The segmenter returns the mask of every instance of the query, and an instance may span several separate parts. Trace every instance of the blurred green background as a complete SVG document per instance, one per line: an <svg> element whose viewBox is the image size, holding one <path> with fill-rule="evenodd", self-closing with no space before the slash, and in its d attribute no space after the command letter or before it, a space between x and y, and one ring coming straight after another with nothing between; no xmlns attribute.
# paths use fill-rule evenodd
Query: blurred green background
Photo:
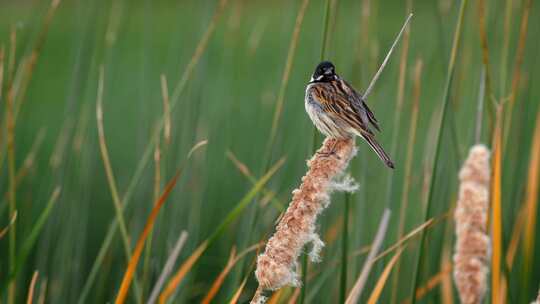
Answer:
<svg viewBox="0 0 540 304"><path fill-rule="evenodd" d="M483 69L479 22L479 0L466 3L456 66L449 92L449 105L441 133L439 165L432 175L449 60L460 1L445 1L309 0L295 50L274 145L268 148L270 132L295 23L302 1L261 1L229 0L215 24L215 28L179 95L174 94L219 4L215 1L61 1L55 15L47 22L48 1L0 1L0 43L5 49L4 80L0 102L2 116L0 187L7 193L10 182L6 124L12 44L9 33L16 32L16 48L12 74L28 78L28 88L13 101L19 110L14 133L14 165L18 175L16 189L16 255L19 259L27 248L28 254L16 276L16 304L25 301L33 271L39 271L35 299L42 293L46 303L102 303L114 300L128 263L120 234L116 232L85 298L80 297L116 212L100 152L96 119L96 102L100 65L104 66L103 123L112 169L121 199L131 191L124 214L132 251L156 199L153 137L164 113L160 75L165 75L172 106L170 143L160 134L159 193L180 167L182 176L159 214L149 246L140 261L137 276L145 302L182 230L189 234L173 271L182 264L254 186L227 156L231 152L258 179L281 157L287 158L281 168L215 239L183 280L170 303L199 303L223 268L234 245L240 251L269 237L281 210L299 184L314 144L313 126L304 110L304 88L321 56L325 16L328 12L328 35L325 58L334 62L338 73L361 91L365 90L409 12L414 12L409 33L399 44L367 101L383 128L377 139L392 155L398 168L391 173L362 141L356 141L360 151L348 170L361 186L348 200L348 230L343 239L345 195L335 192L330 206L318 220L318 229L326 245L321 263L310 265L304 303L336 303L343 289L350 290L367 256L354 253L371 243L386 205L393 211L383 249L397 242L401 211L405 216L404 233L423 223L429 186L433 191L428 218L438 219L426 236L417 288L423 286L444 268L453 247L453 209L457 195L457 172L475 139L476 124L482 124L481 142L491 146L489 109L494 100L502 101L510 95L515 74L520 26L524 12L529 14L522 65L516 70L520 78L511 122L506 115L508 132L503 150L503 258L509 245L524 202L532 139L540 98L539 76L540 3L531 1L487 1L485 10L492 96L485 94L483 120L478 123L477 112ZM535 297L540 279L540 258L527 259L520 243L512 269L503 267L508 283L508 303L528 303ZM398 270L394 270L383 292L381 303L401 303L409 299L415 283L413 277L421 239L417 235L408 242ZM234 266L213 302L228 302L246 276L248 281L239 302L248 302L256 286L253 265L256 254L253 250ZM420 82L419 108L410 177L405 174L413 103L414 69L418 61L423 63ZM6 235L0 239L0 262L1 302L7 301L7 283L12 263L9 257L10 238ZM28 240L55 187L62 189L34 243ZM376 262L360 302L365 302L392 254ZM419 302L435 303L444 302L444 284L440 282L423 295ZM7 226L11 218L6 194L0 206L0 227ZM402 107L397 106L400 63L405 67ZM25 65L42 38L33 70ZM209 142L186 160L189 150L202 139ZM344 247L347 255L346 283L341 279ZM285 304L295 291L290 287L279 298ZM408 205L403 209L403 191L408 182ZM402 57L405 38L408 42L406 57ZM136 303L133 290L128 301Z"/></svg>

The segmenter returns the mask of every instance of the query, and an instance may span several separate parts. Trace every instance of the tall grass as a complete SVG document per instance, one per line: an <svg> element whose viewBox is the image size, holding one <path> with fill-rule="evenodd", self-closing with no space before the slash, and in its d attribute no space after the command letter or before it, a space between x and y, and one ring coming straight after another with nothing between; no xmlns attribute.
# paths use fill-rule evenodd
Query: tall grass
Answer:
<svg viewBox="0 0 540 304"><path fill-rule="evenodd" d="M128 292L125 302L199 303L245 303L256 291L255 262L291 195L305 169L306 153L319 146L321 140L304 110L305 84L319 60L334 61L341 76L369 96L367 101L383 129L376 137L396 161L396 170L389 174L362 141L356 141L359 153L348 172L360 182L356 194L335 200L318 220L316 228L325 244L319 264L297 263L303 288L284 288L269 299L269 303L344 303L352 293L357 303L450 303L459 296L452 280L453 207L458 191L457 172L471 143L483 143L493 151L492 207L489 215L492 246L486 302L528 303L536 298L540 280L538 248L538 128L540 61L536 60L540 5L535 1L441 1L411 2L315 0L264 2L233 0L191 1L79 1L53 1L3 2L0 12L0 229L0 303L102 303L114 301L120 290ZM405 13L414 8L415 15L394 55L374 86L369 84L392 42ZM183 173L149 230L146 222L167 181L180 166ZM383 242L376 236L387 206L392 209ZM144 250L134 242L146 234ZM103 115L99 120L94 112L99 104ZM104 90L99 94L100 72ZM138 263L132 262L137 248Z"/></svg>
<svg viewBox="0 0 540 304"><path fill-rule="evenodd" d="M424 221L426 221L431 212L431 207L434 203L434 189L435 179L437 176L438 166L440 165L442 134L444 128L448 110L450 90L453 79L457 52L458 52L464 16L467 0L462 0L460 6L458 18L455 29L448 67L441 110L442 111L440 121L438 125L438 133L435 144L436 146L435 155L429 190L427 198L427 203L423 212ZM416 266L413 273L413 288L410 295L410 300L412 304L416 302L415 292L419 285L419 273L422 267L423 256L426 250L424 247L426 235L426 233L422 232L419 248L416 261Z"/></svg>

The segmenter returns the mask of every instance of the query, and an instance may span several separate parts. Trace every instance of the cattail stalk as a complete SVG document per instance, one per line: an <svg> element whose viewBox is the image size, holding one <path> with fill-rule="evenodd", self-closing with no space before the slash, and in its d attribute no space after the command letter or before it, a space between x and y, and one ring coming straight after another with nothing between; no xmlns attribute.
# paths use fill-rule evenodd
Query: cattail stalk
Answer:
<svg viewBox="0 0 540 304"><path fill-rule="evenodd" d="M312 243L312 249L309 256L312 261L319 261L319 251L324 245L315 231L316 218L330 203L329 194L334 190L353 192L357 187L349 176L337 183L336 179L343 174L348 165L349 161L356 153L353 139L341 140L327 138L321 147L308 163L309 170L302 179L302 183L299 188L293 191L293 198L288 208L278 224L274 235L269 239L264 252L257 258L257 267L255 274L259 283L259 287L251 303L264 303L262 292L266 290L275 290L287 285L298 286L297 261L304 246L308 243Z"/></svg>
<svg viewBox="0 0 540 304"><path fill-rule="evenodd" d="M490 239L487 233L487 217L489 206L490 162L490 152L484 145L475 145L471 149L468 157L459 174L460 185L458 201L455 212L456 234L456 242L453 260L454 264L454 280L462 303L466 304L481 303L487 288L487 276L489 269L489 253Z"/></svg>

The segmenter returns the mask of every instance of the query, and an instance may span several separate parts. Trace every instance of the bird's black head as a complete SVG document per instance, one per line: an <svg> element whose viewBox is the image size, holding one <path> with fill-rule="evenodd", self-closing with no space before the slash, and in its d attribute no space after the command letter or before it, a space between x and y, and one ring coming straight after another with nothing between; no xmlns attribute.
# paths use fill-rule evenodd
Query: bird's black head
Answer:
<svg viewBox="0 0 540 304"><path fill-rule="evenodd" d="M310 82L328 82L337 79L337 76L335 72L335 68L333 64L331 62L327 61L322 61L324 62L319 63L316 68L313 74Z"/></svg>

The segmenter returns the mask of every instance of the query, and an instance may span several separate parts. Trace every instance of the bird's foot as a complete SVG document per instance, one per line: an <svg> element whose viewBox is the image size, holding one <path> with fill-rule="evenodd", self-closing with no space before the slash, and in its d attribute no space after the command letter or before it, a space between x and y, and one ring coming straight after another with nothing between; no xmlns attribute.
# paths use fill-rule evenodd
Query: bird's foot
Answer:
<svg viewBox="0 0 540 304"><path fill-rule="evenodd" d="M322 151L317 151L316 153L321 156L324 157L328 157L333 156L337 158L339 160L341 160L341 158L337 153L337 148L336 150L337 142L334 142L331 146L326 149Z"/></svg>

